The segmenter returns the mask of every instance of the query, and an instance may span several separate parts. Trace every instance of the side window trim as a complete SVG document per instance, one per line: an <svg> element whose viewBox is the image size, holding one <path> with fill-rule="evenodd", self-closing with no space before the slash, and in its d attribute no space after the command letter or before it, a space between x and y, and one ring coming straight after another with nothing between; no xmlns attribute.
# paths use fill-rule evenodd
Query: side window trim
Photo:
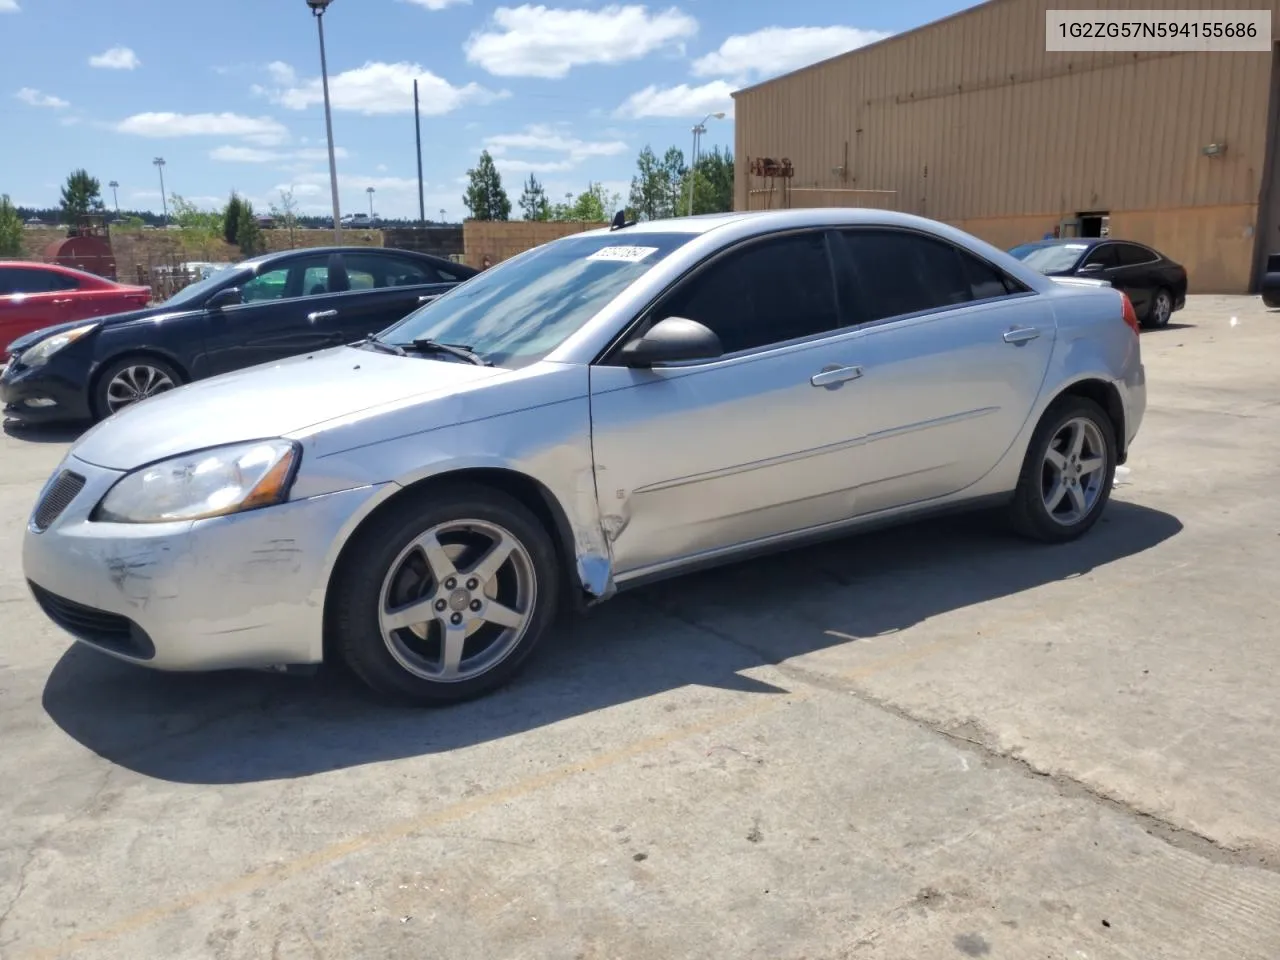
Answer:
<svg viewBox="0 0 1280 960"><path fill-rule="evenodd" d="M839 316L840 297L829 235L834 231L826 225L817 227L805 227L752 236L738 241L707 256L674 280L638 312L592 362L590 366L620 366L616 361L617 353L641 329L647 329L655 312L687 283L693 282L701 274L729 256L739 253L752 246L781 238L815 234L823 234L829 280ZM850 328L838 326L830 330L724 354L719 358L665 364L654 369L686 369L711 365L759 355L771 351L797 346L847 333Z"/></svg>

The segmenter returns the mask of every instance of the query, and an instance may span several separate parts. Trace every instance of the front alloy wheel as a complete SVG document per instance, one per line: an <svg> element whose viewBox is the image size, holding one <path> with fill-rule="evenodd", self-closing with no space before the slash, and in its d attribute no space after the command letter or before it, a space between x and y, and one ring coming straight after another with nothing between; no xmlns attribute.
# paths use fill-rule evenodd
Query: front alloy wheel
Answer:
<svg viewBox="0 0 1280 960"><path fill-rule="evenodd" d="M333 576L326 606L328 638L353 671L372 688L388 697L425 704L441 704L473 698L502 685L520 668L554 618L560 575L556 552L548 531L525 505L503 492L482 487L442 485L393 504L376 514L355 534Z"/></svg>

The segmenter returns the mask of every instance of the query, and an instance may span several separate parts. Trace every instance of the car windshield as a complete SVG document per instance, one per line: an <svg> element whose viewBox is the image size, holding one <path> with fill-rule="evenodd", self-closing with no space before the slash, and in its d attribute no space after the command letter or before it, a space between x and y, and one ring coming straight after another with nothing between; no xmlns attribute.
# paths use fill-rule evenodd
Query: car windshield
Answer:
<svg viewBox="0 0 1280 960"><path fill-rule="evenodd" d="M1066 244L1025 244L1012 248L1009 253L1022 261L1029 267L1045 274L1058 273L1070 270L1088 248L1088 244L1068 243Z"/></svg>
<svg viewBox="0 0 1280 960"><path fill-rule="evenodd" d="M163 305L167 307L178 307L195 305L201 301L215 288L221 285L228 277L231 267L225 267L214 272L204 279L188 285L168 299Z"/></svg>
<svg viewBox="0 0 1280 960"><path fill-rule="evenodd" d="M687 233L643 234L570 237L541 246L480 273L378 335L378 340L407 346L419 339L464 346L496 366L519 367L534 363L549 354L638 278L696 235Z"/></svg>

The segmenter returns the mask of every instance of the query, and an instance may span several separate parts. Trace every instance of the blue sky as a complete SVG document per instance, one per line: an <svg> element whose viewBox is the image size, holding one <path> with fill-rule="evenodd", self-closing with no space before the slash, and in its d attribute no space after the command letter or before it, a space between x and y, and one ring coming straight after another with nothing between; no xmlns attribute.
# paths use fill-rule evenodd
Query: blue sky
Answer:
<svg viewBox="0 0 1280 960"><path fill-rule="evenodd" d="M427 217L461 218L464 174L485 146L493 153L514 203L530 171L541 180L554 200L597 181L625 195L638 151L648 142L660 153L672 143L688 152L691 126L709 112L728 111L725 121L711 121L703 146L733 146L731 90L952 13L961 6L939 0L876 5L820 0L683 0L675 5L583 0L333 0L325 24L343 213L368 210L370 185L379 216L417 216L411 86L420 79ZM104 184L118 180L120 207L160 209L159 182L152 158L164 156L166 190L211 207L235 188L264 208L290 186L304 213L328 212L328 177L316 29L304 0L0 0L0 111L8 144L0 186L18 205L54 206L66 172L83 165Z"/></svg>

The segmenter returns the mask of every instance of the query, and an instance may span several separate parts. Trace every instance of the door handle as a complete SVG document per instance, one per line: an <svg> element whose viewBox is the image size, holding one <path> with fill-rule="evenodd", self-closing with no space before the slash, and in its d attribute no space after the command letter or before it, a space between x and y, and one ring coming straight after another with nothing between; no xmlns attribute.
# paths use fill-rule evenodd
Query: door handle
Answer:
<svg viewBox="0 0 1280 960"><path fill-rule="evenodd" d="M1016 345L1020 345L1040 337L1040 330L1037 328L1023 327L1025 328L1016 328L1006 331L1003 335L1003 340L1007 343Z"/></svg>
<svg viewBox="0 0 1280 960"><path fill-rule="evenodd" d="M811 385L815 387L834 388L845 382L862 377L863 371L860 366L850 366L830 365L810 378Z"/></svg>
<svg viewBox="0 0 1280 960"><path fill-rule="evenodd" d="M67 304L72 302L72 298L65 298L61 299L54 299L52 302L53 304L58 305Z"/></svg>
<svg viewBox="0 0 1280 960"><path fill-rule="evenodd" d="M313 322L319 320L332 318L338 316L338 310L327 310L325 311L321 311L309 313L307 317L308 320Z"/></svg>
<svg viewBox="0 0 1280 960"><path fill-rule="evenodd" d="M440 296L439 294L430 294L426 295L422 295L418 297L418 303L424 303L432 301Z"/></svg>

